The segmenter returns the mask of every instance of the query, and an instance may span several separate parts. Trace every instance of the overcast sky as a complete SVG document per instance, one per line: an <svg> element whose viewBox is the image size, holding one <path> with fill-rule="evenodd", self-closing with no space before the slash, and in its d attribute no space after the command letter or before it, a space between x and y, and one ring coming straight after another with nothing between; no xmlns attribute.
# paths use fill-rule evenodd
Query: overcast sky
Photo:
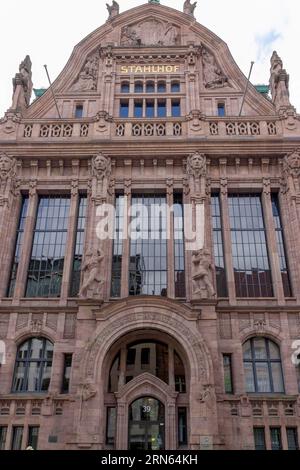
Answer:
<svg viewBox="0 0 300 470"><path fill-rule="evenodd" d="M106 0L96 0L75 1L67 0L52 0L48 2L36 0L1 1L0 26L1 62L0 79L0 117L11 106L12 78L18 70L20 62L29 54L33 63L33 80L35 89L48 85L43 65L47 64L53 82L66 63L75 45L91 32L103 24L107 20ZM235 60L244 73L248 75L251 60L255 61L251 83L269 83L270 58L273 50L277 50L290 77L291 102L300 113L300 55L298 50L299 40L300 0L250 0L198 0L198 5L195 13L197 20L224 40L228 45ZM121 12L143 4L147 0L119 0ZM162 4L182 11L184 0L161 0Z"/></svg>

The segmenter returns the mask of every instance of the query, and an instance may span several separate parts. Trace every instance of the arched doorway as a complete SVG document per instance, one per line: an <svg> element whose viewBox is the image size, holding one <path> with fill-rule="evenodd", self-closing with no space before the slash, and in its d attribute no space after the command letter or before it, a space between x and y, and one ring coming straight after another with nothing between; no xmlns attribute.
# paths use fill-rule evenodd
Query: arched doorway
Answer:
<svg viewBox="0 0 300 470"><path fill-rule="evenodd" d="M165 406L158 400L152 397L141 397L133 402L129 407L128 426L128 449L135 451L151 450L156 451L165 450Z"/></svg>

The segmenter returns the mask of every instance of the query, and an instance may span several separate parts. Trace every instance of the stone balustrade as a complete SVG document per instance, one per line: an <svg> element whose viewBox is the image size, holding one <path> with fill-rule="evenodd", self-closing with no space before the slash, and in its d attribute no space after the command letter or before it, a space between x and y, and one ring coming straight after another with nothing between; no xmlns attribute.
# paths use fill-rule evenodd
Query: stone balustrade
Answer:
<svg viewBox="0 0 300 470"><path fill-rule="evenodd" d="M7 416L36 416L61 415L63 414L64 404L67 398L59 399L50 399L46 397L45 398L27 397L22 396L14 398L9 397L0 399L0 418Z"/></svg>

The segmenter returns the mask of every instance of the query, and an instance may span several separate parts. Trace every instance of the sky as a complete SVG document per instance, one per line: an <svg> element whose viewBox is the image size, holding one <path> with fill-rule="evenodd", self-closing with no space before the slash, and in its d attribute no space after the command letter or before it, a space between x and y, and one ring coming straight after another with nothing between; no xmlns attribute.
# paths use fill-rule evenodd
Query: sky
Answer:
<svg viewBox="0 0 300 470"><path fill-rule="evenodd" d="M0 118L11 105L12 87L12 79L17 71L20 63L29 53L33 64L33 80L35 88L47 87L48 83L43 65L47 64L52 81L57 77L65 65L75 45L105 22L108 16L105 0L87 0L83 1L59 0L52 0L48 2L37 0L16 0L9 2L2 2L0 18ZM251 61L255 62L251 79L252 84L268 84L270 71L270 60L273 50L277 50L290 77L290 94L291 102L300 113L300 63L298 50L299 38L300 0L250 0L199 0L195 14L196 19L226 42L235 60L244 74L248 76ZM146 0L119 0L120 12L146 3ZM182 11L184 0L160 0L162 4Z"/></svg>

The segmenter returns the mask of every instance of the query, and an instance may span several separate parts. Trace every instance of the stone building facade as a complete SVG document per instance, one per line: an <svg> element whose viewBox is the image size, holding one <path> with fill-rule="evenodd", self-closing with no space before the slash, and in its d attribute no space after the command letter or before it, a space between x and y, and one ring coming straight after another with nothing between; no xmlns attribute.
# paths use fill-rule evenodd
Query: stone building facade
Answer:
<svg viewBox="0 0 300 470"><path fill-rule="evenodd" d="M300 432L299 362L300 316L300 119L289 99L289 77L277 52L271 57L270 98L246 81L223 41L194 20L194 5L186 0L183 13L153 1L120 14L117 2L111 5L107 22L77 45L67 65L49 90L29 105L33 88L30 57L25 58L13 82L13 103L0 122L0 345L4 351L0 373L0 448L77 449L297 449ZM123 236L126 223L131 221L127 208L140 203L148 209L163 202L175 208L169 220L169 237L163 239L160 225L157 237L134 240ZM116 207L114 238L99 239L100 212L109 205ZM183 239L183 218L190 218L196 233L204 235L200 249L192 249ZM158 221L151 211L142 220Z"/></svg>

